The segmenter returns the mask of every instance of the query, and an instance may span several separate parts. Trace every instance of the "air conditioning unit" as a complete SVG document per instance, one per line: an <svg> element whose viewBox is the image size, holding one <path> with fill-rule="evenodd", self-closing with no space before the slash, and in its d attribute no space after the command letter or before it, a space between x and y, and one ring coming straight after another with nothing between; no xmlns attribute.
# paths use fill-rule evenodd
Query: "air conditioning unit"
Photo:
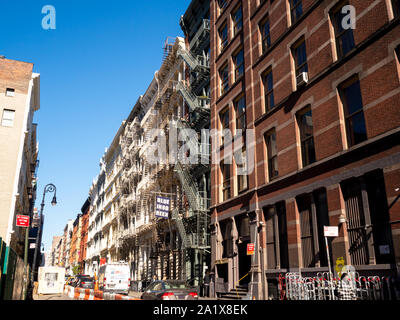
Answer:
<svg viewBox="0 0 400 320"><path fill-rule="evenodd" d="M297 88L304 84L307 84L309 81L308 77L308 73L307 72L303 72L301 73L296 77L297 87Z"/></svg>

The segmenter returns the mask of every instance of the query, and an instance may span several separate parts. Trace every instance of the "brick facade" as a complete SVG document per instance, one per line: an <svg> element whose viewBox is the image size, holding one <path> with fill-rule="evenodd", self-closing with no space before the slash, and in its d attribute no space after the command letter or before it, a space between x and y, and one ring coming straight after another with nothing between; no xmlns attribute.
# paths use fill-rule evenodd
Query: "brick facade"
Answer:
<svg viewBox="0 0 400 320"><path fill-rule="evenodd" d="M211 0L211 128L221 128L219 116L221 110L228 107L230 115L230 128L234 136L236 123L233 102L241 93L245 94L247 128L256 130L255 169L248 177L248 189L241 193L237 192L236 166L234 161L230 168L231 195L227 201L222 200L222 173L218 164L212 164L212 269L215 274L216 291L220 293L232 289L245 274L240 267L246 259L238 250L238 242L227 236L221 225L232 224L232 234L238 233L236 240L256 243L256 256L247 269L252 267L253 281L247 280L255 295L261 298L271 297L279 273L302 270L310 273L327 270L321 243L321 221L324 214L330 226L339 226L339 236L330 244L333 266L337 258L344 257L346 264L353 264L359 272L378 274L394 274L400 265L400 205L398 200L400 179L400 153L399 140L400 112L399 62L396 50L400 44L399 17L394 17L390 1L355 0L341 1L301 0L302 12L295 23L291 21L289 0L262 1L258 0L229 1L223 10L219 10L217 1ZM367 139L351 146L349 123L344 104L355 106L356 102L345 100L344 90L353 76L359 84ZM332 14L346 4L354 6L356 13L356 28L352 31L354 44L346 54L339 56L337 35ZM315 163L302 165L302 143L298 117L300 111L308 105L312 115L312 134L315 153ZM360 213L361 220L376 222L374 226L366 229L374 234L373 239L361 243L364 254L354 253L354 228L349 227L352 209ZM276 246L279 236L270 236L273 226L266 217L266 209L283 201L284 209L287 238L287 243ZM304 38L309 83L297 87L295 68L297 43ZM268 173L268 149L263 135L275 129L278 176L271 180ZM263 74L272 70L274 106L269 111L264 95ZM232 57L242 47L244 51L244 75L236 81ZM233 13L241 4L243 15L243 27L237 35L233 34ZM268 16L270 45L263 54L260 27ZM229 89L221 95L219 70L228 62ZM218 31L226 22L228 26L228 44L220 52ZM305 234L309 231L314 249L312 267L305 265L310 254L304 246L309 242ZM237 229L240 216L249 217L249 235ZM287 246L288 256L287 266L281 258L276 268L268 268L272 261L283 255L282 246ZM382 232L380 224L391 229L391 235L384 239L378 235ZM310 211L305 210L300 196L311 197ZM304 216L310 214L314 229L306 230ZM223 157L224 148L214 144L212 149ZM352 197L359 200L357 208L352 208ZM226 252L227 242L231 241L233 250ZM229 267L230 272L223 271L225 262ZM378 208L386 212L378 216ZM385 189L376 187L382 182ZM363 254L367 262L361 262ZM234 216L237 223L231 223ZM355 136L360 132L352 131Z"/></svg>

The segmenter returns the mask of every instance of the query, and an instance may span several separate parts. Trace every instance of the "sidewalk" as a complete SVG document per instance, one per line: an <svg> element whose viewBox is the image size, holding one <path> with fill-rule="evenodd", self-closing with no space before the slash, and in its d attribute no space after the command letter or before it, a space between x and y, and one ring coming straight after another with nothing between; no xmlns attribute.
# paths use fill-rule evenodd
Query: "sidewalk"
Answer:
<svg viewBox="0 0 400 320"><path fill-rule="evenodd" d="M129 291L128 296L134 298L140 298L142 293L142 292L133 291Z"/></svg>

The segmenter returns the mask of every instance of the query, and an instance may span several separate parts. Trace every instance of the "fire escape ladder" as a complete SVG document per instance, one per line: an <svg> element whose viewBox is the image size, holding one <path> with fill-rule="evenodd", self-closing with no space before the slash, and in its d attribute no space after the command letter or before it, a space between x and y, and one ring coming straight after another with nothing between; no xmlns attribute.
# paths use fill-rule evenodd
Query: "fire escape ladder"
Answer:
<svg viewBox="0 0 400 320"><path fill-rule="evenodd" d="M179 212L179 207L175 207L172 212L172 219L175 220L178 231L182 240L183 248L183 249L187 249L191 247L192 245L190 237L188 237L182 218L181 214Z"/></svg>
<svg viewBox="0 0 400 320"><path fill-rule="evenodd" d="M193 92L189 89L186 86L181 80L177 85L177 90L182 96L189 106L191 110L191 112L197 112L201 114L208 115L209 115L210 107L210 98L203 96L200 97L193 94Z"/></svg>
<svg viewBox="0 0 400 320"><path fill-rule="evenodd" d="M193 71L200 72L208 73L210 67L208 59L202 56L195 56L191 53L183 48L179 48L177 52L178 56L182 58L186 63Z"/></svg>

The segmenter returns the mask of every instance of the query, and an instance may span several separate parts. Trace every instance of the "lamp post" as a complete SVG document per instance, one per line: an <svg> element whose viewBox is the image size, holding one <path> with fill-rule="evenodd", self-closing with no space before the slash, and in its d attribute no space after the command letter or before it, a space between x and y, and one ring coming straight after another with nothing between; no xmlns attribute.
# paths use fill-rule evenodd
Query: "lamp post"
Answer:
<svg viewBox="0 0 400 320"><path fill-rule="evenodd" d="M43 216L43 211L45 203L45 196L47 192L54 192L54 195L51 203L53 207L57 204L56 197L56 189L55 185L50 183L51 184L47 184L44 188L42 201L41 206L40 216L38 230L36 238L34 257L32 271L32 283L34 279L34 274L36 269L38 250L40 241L39 237L41 237L42 228Z"/></svg>

